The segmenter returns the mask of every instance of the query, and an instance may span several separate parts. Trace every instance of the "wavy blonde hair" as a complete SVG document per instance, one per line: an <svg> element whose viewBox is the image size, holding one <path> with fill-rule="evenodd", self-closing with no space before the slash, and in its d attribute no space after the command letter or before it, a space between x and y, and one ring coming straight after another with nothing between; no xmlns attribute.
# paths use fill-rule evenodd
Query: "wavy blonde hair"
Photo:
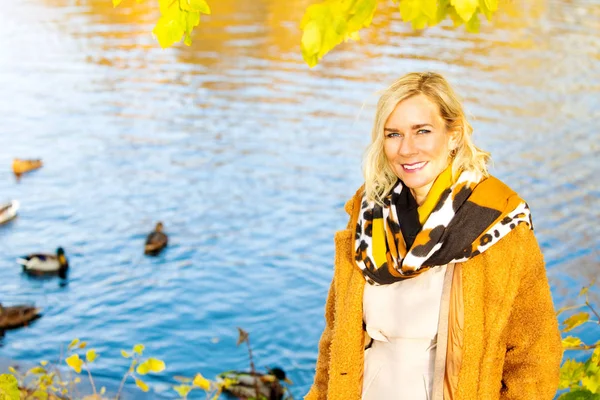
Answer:
<svg viewBox="0 0 600 400"><path fill-rule="evenodd" d="M447 131L455 134L456 142L455 153L452 158L452 174L454 179L462 171L477 171L485 177L489 176L486 165L490 158L490 154L476 147L471 139L473 128L467 120L461 103L451 86L442 75L431 72L418 73L414 72L405 75L384 90L378 102L372 133L371 142L366 150L363 162L363 169L365 180L365 189L367 200L382 204L385 197L397 180L396 176L390 166L384 152L384 130L385 124L391 114L400 102L415 95L422 94L438 106L441 116L445 122Z"/></svg>

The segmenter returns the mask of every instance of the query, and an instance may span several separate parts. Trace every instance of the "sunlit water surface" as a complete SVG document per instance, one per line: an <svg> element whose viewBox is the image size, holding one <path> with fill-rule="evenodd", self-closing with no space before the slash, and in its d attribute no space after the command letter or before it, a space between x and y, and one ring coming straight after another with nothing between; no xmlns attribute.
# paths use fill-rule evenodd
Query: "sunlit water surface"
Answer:
<svg viewBox="0 0 600 400"><path fill-rule="evenodd" d="M174 375L192 376L199 371L210 378L222 370L248 367L246 348L236 346L237 326L249 330L257 367L282 365L295 383L292 394L299 399L308 389L313 377L318 340L324 324L323 307L332 271L334 231L346 225L343 205L361 183L361 156L368 139L378 91L402 74L417 69L443 72L463 97L474 126L476 144L491 152L495 161L492 171L530 202L537 234L544 251L556 305L572 304L579 289L599 269L599 218L600 20L600 6L592 1L557 1L511 2L476 36L444 26L416 33L399 21L397 11L382 5L372 28L364 31L362 42L342 45L311 71L300 59L298 22L309 1L214 0L212 16L204 18L191 46L161 50L150 35L158 11L130 1L113 11L110 0L23 0L3 3L0 24L0 200L20 199L22 206L19 219L0 229L0 300L5 304L33 301L44 309L44 317L28 328L8 333L2 341L0 356L31 362L59 357L60 348L78 336L100 353L94 373L117 384L126 367L118 351L144 342L147 354L166 360L168 372L148 380L162 396L168 396ZM66 249L72 268L66 286L55 280L33 281L22 275L14 258L35 251L51 251L60 245ZM158 219L164 222L171 241L167 251L156 259L142 256L143 240ZM43 158L46 166L17 182L9 171L13 157ZM585 332L589 340L598 340L593 331Z"/></svg>

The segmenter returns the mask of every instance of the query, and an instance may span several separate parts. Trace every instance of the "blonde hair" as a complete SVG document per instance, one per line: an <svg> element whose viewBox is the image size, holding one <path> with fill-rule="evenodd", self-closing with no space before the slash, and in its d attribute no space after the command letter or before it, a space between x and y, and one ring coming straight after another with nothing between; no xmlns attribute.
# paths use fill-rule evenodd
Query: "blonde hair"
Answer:
<svg viewBox="0 0 600 400"><path fill-rule="evenodd" d="M445 122L447 131L456 134L456 144L455 153L452 159L452 174L454 179L461 171L475 171L480 173L484 176L489 176L486 165L490 158L490 154L476 147L471 138L473 129L467 120L460 101L450 85L442 75L431 72L422 73L408 73L396 81L383 92L378 102L372 133L371 142L366 150L363 163L363 168L365 180L365 188L367 200L382 204L384 198L398 179L389 164L384 152L384 130L385 124L391 114L400 102L415 95L422 94L438 106L441 116Z"/></svg>

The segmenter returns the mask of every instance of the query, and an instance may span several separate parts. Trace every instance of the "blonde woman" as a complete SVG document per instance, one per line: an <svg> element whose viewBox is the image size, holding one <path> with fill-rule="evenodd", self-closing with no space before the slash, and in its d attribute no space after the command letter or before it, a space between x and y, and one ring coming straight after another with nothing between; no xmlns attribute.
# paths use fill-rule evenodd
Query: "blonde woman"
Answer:
<svg viewBox="0 0 600 400"><path fill-rule="evenodd" d="M528 206L515 192L486 171L489 154L477 148L471 140L472 129L465 116L460 102L446 80L437 73L409 73L386 89L378 102L371 142L364 161L365 184L345 206L350 218L347 229L337 232L334 276L326 304L326 326L321 338L314 383L305 400L435 400L552 399L557 389L562 351L561 340L541 251L535 237Z"/></svg>

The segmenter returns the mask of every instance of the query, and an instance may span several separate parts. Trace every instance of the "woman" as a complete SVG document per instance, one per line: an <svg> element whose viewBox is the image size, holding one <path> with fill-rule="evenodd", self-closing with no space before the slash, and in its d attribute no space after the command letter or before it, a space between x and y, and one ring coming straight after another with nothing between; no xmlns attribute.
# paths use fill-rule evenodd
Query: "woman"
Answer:
<svg viewBox="0 0 600 400"><path fill-rule="evenodd" d="M336 233L335 271L326 305L326 326L321 338L314 384L305 399L376 400L397 400L552 399L557 389L562 351L561 340L541 252L535 238L527 204L514 192L486 171L489 154L476 148L471 139L472 129L453 90L441 75L433 73L410 73L397 81L384 92L379 101L371 141L364 162L365 184L345 206L350 218L347 229Z"/></svg>

